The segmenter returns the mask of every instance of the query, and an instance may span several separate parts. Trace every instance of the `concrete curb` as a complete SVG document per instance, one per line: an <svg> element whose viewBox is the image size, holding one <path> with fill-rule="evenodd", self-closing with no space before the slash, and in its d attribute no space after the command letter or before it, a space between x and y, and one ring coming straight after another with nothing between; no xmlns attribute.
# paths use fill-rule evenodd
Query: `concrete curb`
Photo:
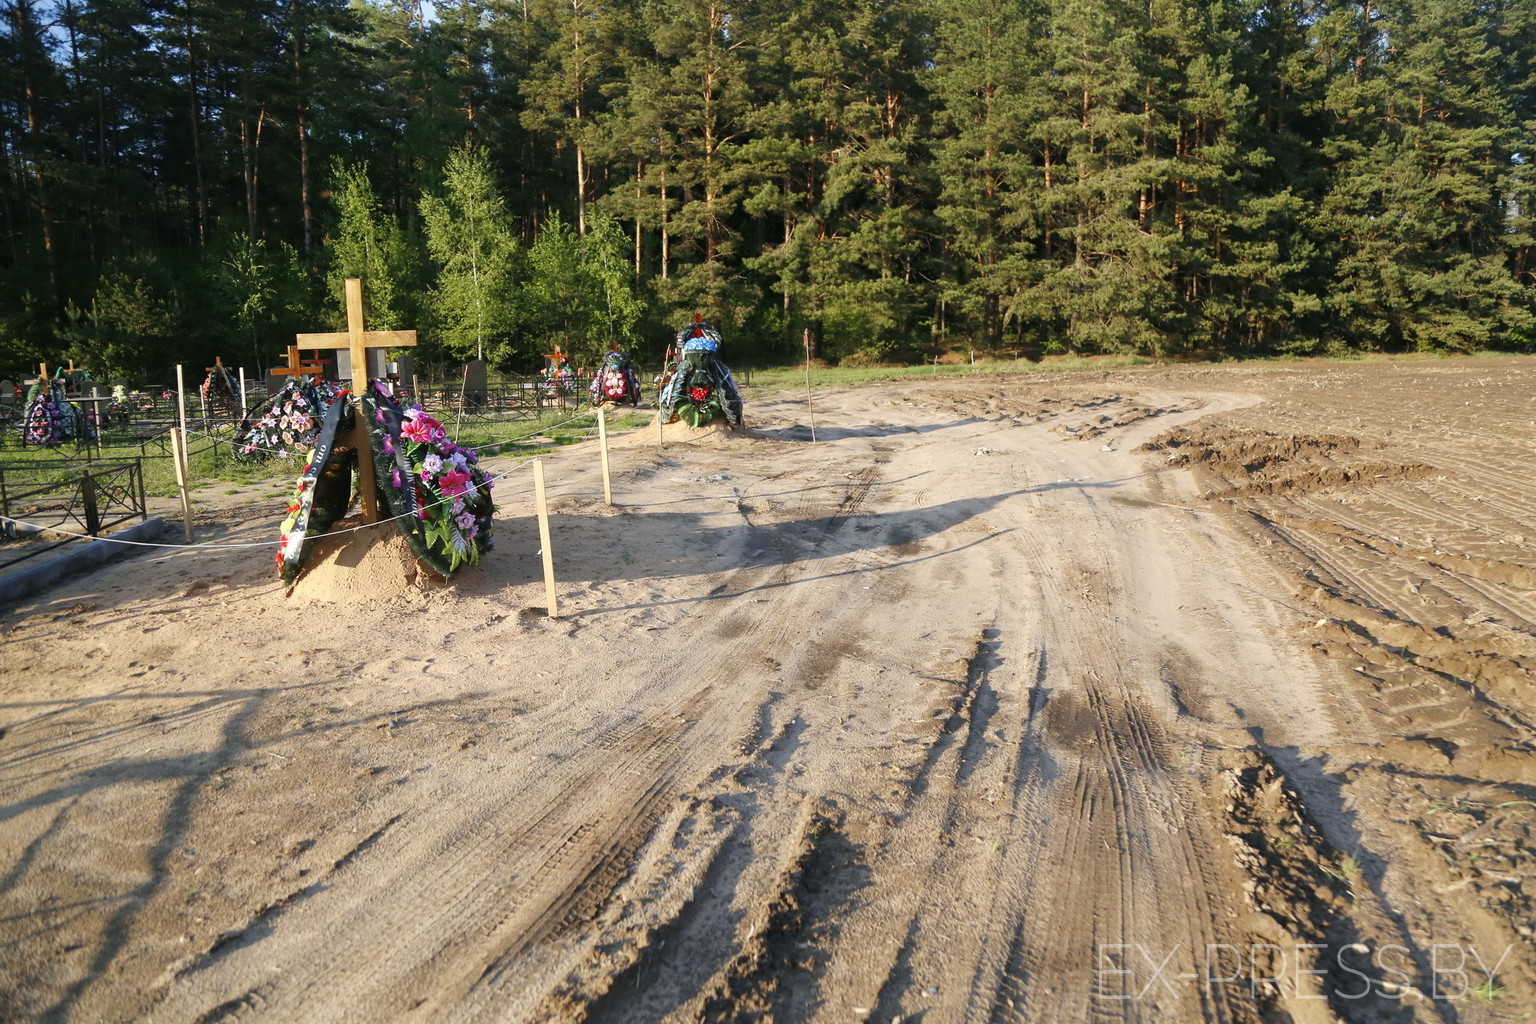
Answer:
<svg viewBox="0 0 1536 1024"><path fill-rule="evenodd" d="M115 544L105 540L88 539L71 543L71 547L63 554L31 567L0 578L0 604L8 604L34 592L46 589L64 576L143 549ZM162 518L154 517L110 535L113 539L146 542L155 540L164 531L166 524Z"/></svg>

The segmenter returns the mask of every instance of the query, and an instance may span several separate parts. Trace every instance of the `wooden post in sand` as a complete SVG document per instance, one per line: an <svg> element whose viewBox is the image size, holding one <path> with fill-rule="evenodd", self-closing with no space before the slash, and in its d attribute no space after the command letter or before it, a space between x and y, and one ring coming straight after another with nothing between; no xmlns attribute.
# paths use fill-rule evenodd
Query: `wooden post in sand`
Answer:
<svg viewBox="0 0 1536 1024"><path fill-rule="evenodd" d="M811 353L809 331L806 327L803 336L803 343L806 356L806 371L807 405L810 423L812 442L817 442L812 397L810 371Z"/></svg>
<svg viewBox="0 0 1536 1024"><path fill-rule="evenodd" d="M532 462L535 488L535 494L548 613L550 618L558 618L558 609L552 557L551 542L542 460L536 459Z"/></svg>
<svg viewBox="0 0 1536 1024"><path fill-rule="evenodd" d="M359 459L359 486L364 523L372 523L378 520L376 483L372 469L372 444L368 425L361 403L368 386L368 350L372 348L415 347L416 331L366 331L364 325L361 279L348 278L345 285L348 331L297 335L298 347L310 349L348 350L351 358L352 400L355 412L351 441Z"/></svg>
<svg viewBox="0 0 1536 1024"><path fill-rule="evenodd" d="M656 418L658 446L664 446L664 421L665 417L662 400L662 395L666 385L659 385L657 389L657 420ZM672 358L672 348L669 343L664 354L663 375Z"/></svg>
<svg viewBox="0 0 1536 1024"><path fill-rule="evenodd" d="M185 441L182 432L178 430L172 430L171 434L174 469L183 512L185 540L189 543L193 541L193 529L187 470Z"/></svg>
<svg viewBox="0 0 1536 1024"><path fill-rule="evenodd" d="M172 430L172 445L176 477L184 514L185 535L188 542L193 539L187 463L188 457L183 365L178 363L176 368L178 403L178 426Z"/></svg>
<svg viewBox="0 0 1536 1024"><path fill-rule="evenodd" d="M609 455L606 425L606 406L600 405L596 409L599 435L603 486L605 505L613 505L611 484Z"/></svg>

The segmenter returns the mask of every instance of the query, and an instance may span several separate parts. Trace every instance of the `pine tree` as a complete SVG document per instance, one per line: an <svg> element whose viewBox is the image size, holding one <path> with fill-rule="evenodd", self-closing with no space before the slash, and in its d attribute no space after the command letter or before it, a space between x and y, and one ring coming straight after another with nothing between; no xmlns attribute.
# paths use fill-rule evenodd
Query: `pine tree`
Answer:
<svg viewBox="0 0 1536 1024"><path fill-rule="evenodd" d="M743 292L737 261L737 233L733 225L747 185L738 171L737 156L747 125L751 83L745 49L749 40L734 30L734 11L727 0L654 0L645 9L660 73L648 83L655 90L645 97L651 109L646 118L659 126L653 161L659 172L670 172L677 206L668 216L669 247L674 269L659 289L663 303L675 319L696 311L727 327L741 323L743 308L752 306L756 297Z"/></svg>
<svg viewBox="0 0 1536 1024"><path fill-rule="evenodd" d="M1167 30L1154 20L1154 9L1113 0L1065 0L1050 12L1045 46L1047 113L1031 127L1040 155L1039 206L1043 213L1043 266L1034 283L1016 296L1009 312L1041 328L1048 350L1160 353L1178 345L1181 308L1174 285L1180 239L1156 217L1160 197L1167 194L1174 173L1169 157L1177 121L1171 114L1172 66L1165 53Z"/></svg>
<svg viewBox="0 0 1536 1024"><path fill-rule="evenodd" d="M367 164L345 164L338 161L331 167L331 188L336 226L325 242L328 258L327 286L331 297L328 312L337 327L344 326L345 282L348 278L362 279L368 326L384 331L405 328L408 291L415 278L410 249L398 222L387 214L373 189Z"/></svg>
<svg viewBox="0 0 1536 1024"><path fill-rule="evenodd" d="M1039 29L1030 0L949 0L940 7L933 90L942 107L941 127L934 149L935 168L941 180L936 212L945 229L947 259L943 324L965 336L976 335L983 349L995 351L1002 345L1007 299L1027 286L1038 252L1040 218L1034 158L1027 126L1038 119Z"/></svg>
<svg viewBox="0 0 1536 1024"><path fill-rule="evenodd" d="M1531 295L1509 276L1506 197L1513 172L1518 123L1499 82L1499 53L1490 36L1490 24L1471 0L1424 3L1406 0L1384 5L1373 2L1340 10L1352 59L1336 61L1327 99L1335 123L1324 148L1331 161L1331 184L1317 220L1317 230L1329 240L1337 267L1327 300L1335 345L1388 349L1471 350L1532 329Z"/></svg>
<svg viewBox="0 0 1536 1024"><path fill-rule="evenodd" d="M454 151L448 158L441 191L423 195L421 203L428 252L435 265L436 273L430 304L433 325L445 351L456 358L488 358L504 364L513 356L512 342L515 328L514 293L520 255L505 201L497 188L484 152L470 145Z"/></svg>

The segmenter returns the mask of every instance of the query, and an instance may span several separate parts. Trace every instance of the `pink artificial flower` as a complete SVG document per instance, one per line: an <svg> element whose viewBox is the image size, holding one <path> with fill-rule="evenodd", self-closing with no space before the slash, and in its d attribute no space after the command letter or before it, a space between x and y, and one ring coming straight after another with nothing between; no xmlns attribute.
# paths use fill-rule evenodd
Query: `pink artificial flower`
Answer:
<svg viewBox="0 0 1536 1024"><path fill-rule="evenodd" d="M401 434L412 442L421 443L429 443L432 439L432 427L428 424L436 421L430 421L429 418L422 417L408 420L402 425Z"/></svg>
<svg viewBox="0 0 1536 1024"><path fill-rule="evenodd" d="M447 471L439 478L439 487L444 496L451 497L464 493L467 485L470 481L470 475L455 468Z"/></svg>

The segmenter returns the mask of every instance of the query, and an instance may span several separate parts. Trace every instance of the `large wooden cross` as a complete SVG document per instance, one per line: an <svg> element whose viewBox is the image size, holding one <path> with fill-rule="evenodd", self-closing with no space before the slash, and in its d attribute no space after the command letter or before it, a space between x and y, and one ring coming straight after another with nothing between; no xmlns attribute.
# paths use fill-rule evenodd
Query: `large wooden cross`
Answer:
<svg viewBox="0 0 1536 1024"><path fill-rule="evenodd" d="M328 360L316 360L310 364L304 364L299 347L295 345L289 345L285 354L287 365L283 367L274 367L267 372L274 376L290 376L299 377L311 374L319 375L324 372L324 364Z"/></svg>
<svg viewBox="0 0 1536 1024"><path fill-rule="evenodd" d="M45 380L48 379L48 364L45 362L39 364L40 372L40 377ZM67 361L67 368L63 367L56 368L62 372L71 373L75 371L72 358Z"/></svg>
<svg viewBox="0 0 1536 1024"><path fill-rule="evenodd" d="M350 354L352 382L352 398L355 414L351 442L357 455L359 468L359 486L364 522L377 522L377 503L370 434L367 420L362 410L361 401L368 388L368 348L415 347L416 331L365 331L364 326L361 279L348 278L345 287L348 330L344 332L299 334L296 338L297 347L306 349L347 350Z"/></svg>

